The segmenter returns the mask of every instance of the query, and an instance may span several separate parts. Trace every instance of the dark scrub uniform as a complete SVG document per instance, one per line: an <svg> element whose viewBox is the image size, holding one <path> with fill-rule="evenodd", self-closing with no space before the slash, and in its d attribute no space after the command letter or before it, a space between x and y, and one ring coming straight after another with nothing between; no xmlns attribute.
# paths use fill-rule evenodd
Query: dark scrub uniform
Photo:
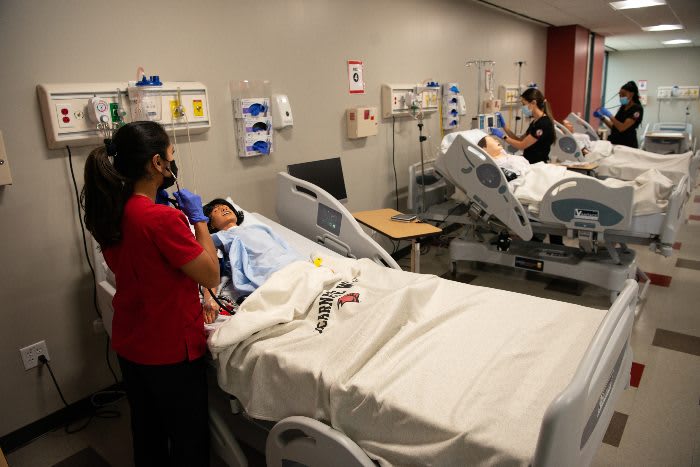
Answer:
<svg viewBox="0 0 700 467"><path fill-rule="evenodd" d="M537 141L523 151L524 157L532 164L539 162L548 162L551 147L555 140L555 130L551 119L546 114L530 123L526 133L534 137Z"/></svg>
<svg viewBox="0 0 700 467"><path fill-rule="evenodd" d="M638 140L636 130L641 124L643 117L643 107L639 104L633 103L633 105L628 109L621 107L616 114L615 117L618 121L624 123L627 119L632 118L636 122L623 132L621 132L614 127L612 127L610 136L608 139L613 145L622 145L634 148L638 148Z"/></svg>

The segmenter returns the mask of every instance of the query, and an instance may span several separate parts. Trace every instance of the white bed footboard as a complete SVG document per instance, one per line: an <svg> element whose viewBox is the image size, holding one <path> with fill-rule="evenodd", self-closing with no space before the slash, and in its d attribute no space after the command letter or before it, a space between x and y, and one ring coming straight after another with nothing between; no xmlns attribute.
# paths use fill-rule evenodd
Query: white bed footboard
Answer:
<svg viewBox="0 0 700 467"><path fill-rule="evenodd" d="M533 466L582 466L589 465L599 446L614 412L615 403L629 383L632 355L629 339L631 335L637 298L638 286L634 280L627 280L624 288L609 310L587 350L570 384L550 405L545 413L533 462Z"/></svg>
<svg viewBox="0 0 700 467"><path fill-rule="evenodd" d="M633 188L629 186L615 188L607 187L598 180L591 177L579 177L563 179L554 184L545 194L540 205L540 218L543 222L562 223L569 229L580 229L598 232L603 232L608 229L625 230L631 225L633 209Z"/></svg>

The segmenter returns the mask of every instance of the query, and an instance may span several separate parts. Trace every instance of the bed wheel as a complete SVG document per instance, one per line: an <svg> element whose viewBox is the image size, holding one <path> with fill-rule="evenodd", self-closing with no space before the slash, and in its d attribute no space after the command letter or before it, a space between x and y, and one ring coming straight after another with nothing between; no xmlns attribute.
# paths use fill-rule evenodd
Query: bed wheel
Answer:
<svg viewBox="0 0 700 467"><path fill-rule="evenodd" d="M450 264L450 272L453 277L457 275L457 263L456 261L452 261Z"/></svg>

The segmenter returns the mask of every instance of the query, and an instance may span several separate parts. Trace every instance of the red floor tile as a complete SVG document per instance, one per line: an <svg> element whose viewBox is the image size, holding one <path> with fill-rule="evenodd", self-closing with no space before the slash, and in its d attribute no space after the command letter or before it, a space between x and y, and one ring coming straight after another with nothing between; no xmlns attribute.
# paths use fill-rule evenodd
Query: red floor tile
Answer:
<svg viewBox="0 0 700 467"><path fill-rule="evenodd" d="M646 273L650 280L652 285L664 287L669 287L673 277L665 275L646 272Z"/></svg>
<svg viewBox="0 0 700 467"><path fill-rule="evenodd" d="M644 371L645 365L633 361L631 371L630 385L636 388L638 388Z"/></svg>
<svg viewBox="0 0 700 467"><path fill-rule="evenodd" d="M680 250L682 246L682 243L680 242L675 242L672 247L675 250Z"/></svg>
<svg viewBox="0 0 700 467"><path fill-rule="evenodd" d="M700 215L690 215L689 218L689 220L698 221L700 221Z"/></svg>
<svg viewBox="0 0 700 467"><path fill-rule="evenodd" d="M694 202L696 203L700 203L700 195L696 195L694 198Z"/></svg>

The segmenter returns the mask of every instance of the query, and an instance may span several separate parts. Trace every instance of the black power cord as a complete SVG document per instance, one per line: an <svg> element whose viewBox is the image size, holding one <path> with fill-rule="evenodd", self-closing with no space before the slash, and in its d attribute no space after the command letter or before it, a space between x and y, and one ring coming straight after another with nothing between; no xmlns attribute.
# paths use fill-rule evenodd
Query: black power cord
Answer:
<svg viewBox="0 0 700 467"><path fill-rule="evenodd" d="M121 412L114 404L125 397L124 391L100 391L92 395L90 399L92 411L82 423L78 423L77 426L71 426L71 422L66 423L63 430L68 434L73 434L83 430L89 425L93 418L117 418L121 416ZM65 398L53 372L50 364L44 355L40 355L38 358L39 363L48 368L51 377L59 395L65 407L69 410L70 406ZM99 401L98 399L105 396L109 396L106 401Z"/></svg>
<svg viewBox="0 0 700 467"><path fill-rule="evenodd" d="M91 271L93 282L93 303L95 311L99 318L102 320L102 315L99 309L97 298L97 286L95 270L90 259L84 225L81 210L80 198L72 162L72 152L70 146L67 145L68 157L71 176L76 199L78 217L80 224L84 251L87 262ZM110 344L110 337L107 335L106 349L105 354L107 365L114 379L116 384L120 384L118 378L111 364L109 356Z"/></svg>

